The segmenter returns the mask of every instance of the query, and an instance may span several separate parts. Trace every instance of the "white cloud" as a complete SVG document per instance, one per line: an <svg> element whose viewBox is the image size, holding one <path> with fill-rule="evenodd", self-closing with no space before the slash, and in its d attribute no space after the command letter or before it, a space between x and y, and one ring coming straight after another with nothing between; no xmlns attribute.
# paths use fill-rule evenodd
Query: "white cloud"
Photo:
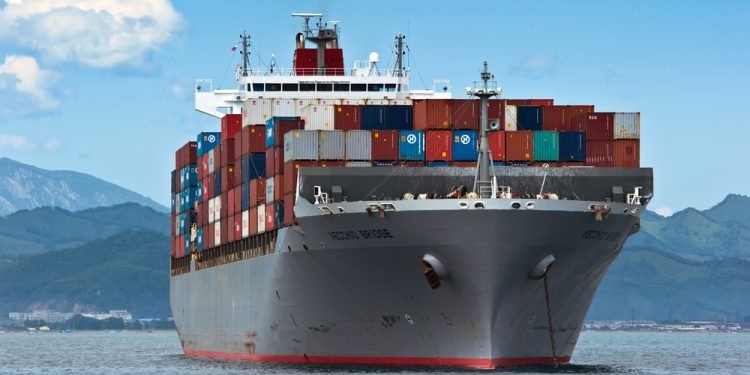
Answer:
<svg viewBox="0 0 750 375"><path fill-rule="evenodd" d="M169 0L6 0L5 8L0 8L0 37L11 38L15 44L35 50L46 60L53 62L78 62L85 65L98 68L108 68L121 66L150 69L149 55L173 37L183 22Z"/></svg>
<svg viewBox="0 0 750 375"><path fill-rule="evenodd" d="M43 149L47 151L53 151L57 150L61 147L62 143L62 141L58 139L52 139L48 141L43 145Z"/></svg>
<svg viewBox="0 0 750 375"><path fill-rule="evenodd" d="M181 85L176 83L172 83L174 84L170 84L167 88L167 91L174 97L178 99L182 99L186 98L187 94L187 91L184 86Z"/></svg>
<svg viewBox="0 0 750 375"><path fill-rule="evenodd" d="M28 141L25 137L16 135L8 134L4 134L0 133L0 151L34 151L37 149L36 145Z"/></svg>
<svg viewBox="0 0 750 375"><path fill-rule="evenodd" d="M673 210L671 208L665 207L660 207L655 210L656 213L664 217L668 217L672 215L673 214Z"/></svg>
<svg viewBox="0 0 750 375"><path fill-rule="evenodd" d="M28 95L38 107L38 109L47 110L51 110L59 107L59 100L54 97L51 93L51 89L59 75L53 71L41 69L35 59L29 56L15 55L10 55L5 57L4 63L0 67L0 92L8 91L11 87L19 93ZM8 110L24 111L22 108L9 108ZM12 92L7 95L14 95ZM6 106L1 103L0 106Z"/></svg>
<svg viewBox="0 0 750 375"><path fill-rule="evenodd" d="M534 79L548 76L554 73L560 63L560 60L557 54L551 53L546 54L538 54L526 56L517 63L509 66L509 72L512 74L522 74Z"/></svg>

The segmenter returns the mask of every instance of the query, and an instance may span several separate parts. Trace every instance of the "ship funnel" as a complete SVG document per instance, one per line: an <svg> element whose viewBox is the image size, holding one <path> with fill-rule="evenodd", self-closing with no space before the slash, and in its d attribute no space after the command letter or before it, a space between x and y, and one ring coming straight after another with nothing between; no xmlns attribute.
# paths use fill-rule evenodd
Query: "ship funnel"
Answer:
<svg viewBox="0 0 750 375"><path fill-rule="evenodd" d="M556 260L552 254L549 254L537 263L533 269L529 272L528 277L533 280L539 280L543 278L547 273L549 269Z"/></svg>
<svg viewBox="0 0 750 375"><path fill-rule="evenodd" d="M305 46L305 37L303 33L297 33L296 38L295 36L296 44L296 48L299 49L303 49Z"/></svg>

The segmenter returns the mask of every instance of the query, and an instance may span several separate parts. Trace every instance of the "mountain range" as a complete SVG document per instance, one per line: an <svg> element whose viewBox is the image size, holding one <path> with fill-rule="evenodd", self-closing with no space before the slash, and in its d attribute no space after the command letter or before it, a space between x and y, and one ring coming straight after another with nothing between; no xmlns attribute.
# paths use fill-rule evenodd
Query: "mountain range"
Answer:
<svg viewBox="0 0 750 375"><path fill-rule="evenodd" d="M144 196L116 185L87 174L71 171L51 171L18 162L3 156L0 160L0 216L4 216L19 210L48 206L62 208L72 211L118 204L128 202L135 202L152 208L160 212L168 212L169 209Z"/></svg>

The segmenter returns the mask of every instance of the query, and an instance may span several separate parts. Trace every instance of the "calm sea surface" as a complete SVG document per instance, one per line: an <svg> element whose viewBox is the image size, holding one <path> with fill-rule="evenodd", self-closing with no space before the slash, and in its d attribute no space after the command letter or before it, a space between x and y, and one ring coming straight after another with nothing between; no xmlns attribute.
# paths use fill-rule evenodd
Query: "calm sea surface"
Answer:
<svg viewBox="0 0 750 375"><path fill-rule="evenodd" d="M317 366L299 366L255 364L250 363L189 358L182 356L178 338L175 332L151 333L130 332L122 333L90 332L75 332L70 334L52 333L26 334L0 334L0 374L199 374L305 374L309 373L356 374L377 373L381 374L436 373L444 374L453 373L469 374L477 371L457 371L453 369L418 369ZM603 332L584 332L581 336L571 364L557 369L545 368L498 369L491 373L534 374L576 374L750 374L750 334L700 333Z"/></svg>

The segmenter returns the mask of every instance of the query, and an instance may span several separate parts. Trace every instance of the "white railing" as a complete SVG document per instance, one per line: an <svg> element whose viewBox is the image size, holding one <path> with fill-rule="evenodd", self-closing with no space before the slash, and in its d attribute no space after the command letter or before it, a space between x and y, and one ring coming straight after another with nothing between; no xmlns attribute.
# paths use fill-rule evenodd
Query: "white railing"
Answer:
<svg viewBox="0 0 750 375"><path fill-rule="evenodd" d="M357 71L364 68L355 68L351 69L343 68L268 68L255 68L249 70L248 74L252 76L358 76ZM373 72L368 76L373 77L399 77L390 70L378 70ZM409 70L406 70L401 78L405 78L409 76Z"/></svg>

